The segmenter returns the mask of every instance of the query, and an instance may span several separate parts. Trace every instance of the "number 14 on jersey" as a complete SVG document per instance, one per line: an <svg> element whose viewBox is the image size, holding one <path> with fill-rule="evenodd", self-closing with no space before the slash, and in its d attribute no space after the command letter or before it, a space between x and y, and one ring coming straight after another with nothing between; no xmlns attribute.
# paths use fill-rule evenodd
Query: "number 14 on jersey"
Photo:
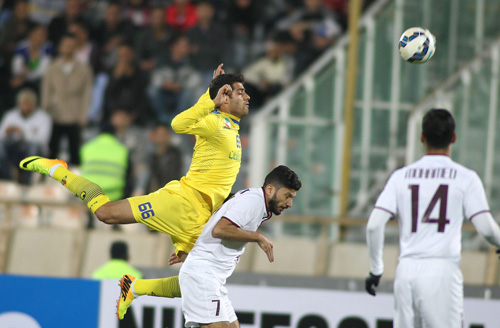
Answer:
<svg viewBox="0 0 500 328"><path fill-rule="evenodd" d="M437 231L443 233L445 229L446 224L450 222L446 217L447 206L448 190L448 185L441 184L438 188L431 200L421 220L422 223L438 223ZM419 213L419 185L409 185L409 189L411 190L411 199L412 229L412 233L417 232ZM438 201L440 202L439 209L439 214L438 218L430 218L430 215L436 205L437 205Z"/></svg>

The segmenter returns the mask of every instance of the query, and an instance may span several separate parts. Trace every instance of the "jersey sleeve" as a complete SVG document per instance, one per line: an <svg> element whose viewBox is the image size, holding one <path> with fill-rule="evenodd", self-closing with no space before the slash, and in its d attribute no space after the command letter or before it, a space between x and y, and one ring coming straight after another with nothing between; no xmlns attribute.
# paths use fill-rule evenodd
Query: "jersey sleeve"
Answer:
<svg viewBox="0 0 500 328"><path fill-rule="evenodd" d="M255 220L262 220L262 199L255 197L248 197L240 196L239 199L235 200L223 215L226 218L239 227L244 228L248 225Z"/></svg>
<svg viewBox="0 0 500 328"><path fill-rule="evenodd" d="M383 190L379 196L375 204L375 208L377 208L386 211L394 216L397 212L397 199L396 184L398 175L399 175L397 170L391 176L387 182Z"/></svg>
<svg viewBox="0 0 500 328"><path fill-rule="evenodd" d="M470 219L477 214L481 212L489 211L489 207L485 191L482 183L479 177L476 172L472 172L470 179L470 183L465 191L463 204L464 208L464 214L466 218Z"/></svg>
<svg viewBox="0 0 500 328"><path fill-rule="evenodd" d="M177 133L196 135L204 136L209 135L216 129L217 125L215 120L208 120L207 115L211 113L215 109L215 105L209 94L208 89L207 92L201 96L194 106L178 114L171 122L172 129Z"/></svg>

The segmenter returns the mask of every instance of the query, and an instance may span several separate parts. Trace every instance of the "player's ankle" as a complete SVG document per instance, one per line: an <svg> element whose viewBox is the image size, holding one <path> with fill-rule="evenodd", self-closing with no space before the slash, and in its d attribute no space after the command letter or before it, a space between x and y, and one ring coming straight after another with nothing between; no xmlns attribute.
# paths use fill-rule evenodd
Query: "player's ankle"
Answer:
<svg viewBox="0 0 500 328"><path fill-rule="evenodd" d="M50 168L48 175L49 177L53 177L54 174L56 170L60 167L64 167L63 165L58 163L59 164L56 164Z"/></svg>

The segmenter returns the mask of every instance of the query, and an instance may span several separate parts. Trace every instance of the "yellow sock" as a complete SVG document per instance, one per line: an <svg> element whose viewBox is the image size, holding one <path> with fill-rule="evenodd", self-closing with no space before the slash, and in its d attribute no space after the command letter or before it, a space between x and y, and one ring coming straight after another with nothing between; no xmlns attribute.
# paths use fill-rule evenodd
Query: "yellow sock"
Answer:
<svg viewBox="0 0 500 328"><path fill-rule="evenodd" d="M172 277L156 279L137 279L134 284L133 287L135 294L140 295L144 295L164 297L174 298L177 297L181 297L181 293L178 278L178 276L174 276Z"/></svg>
<svg viewBox="0 0 500 328"><path fill-rule="evenodd" d="M52 178L60 182L64 186L72 192L75 196L80 198L90 209L94 213L101 206L110 201L108 197L98 185L88 180L69 171L63 166L59 166L52 175Z"/></svg>

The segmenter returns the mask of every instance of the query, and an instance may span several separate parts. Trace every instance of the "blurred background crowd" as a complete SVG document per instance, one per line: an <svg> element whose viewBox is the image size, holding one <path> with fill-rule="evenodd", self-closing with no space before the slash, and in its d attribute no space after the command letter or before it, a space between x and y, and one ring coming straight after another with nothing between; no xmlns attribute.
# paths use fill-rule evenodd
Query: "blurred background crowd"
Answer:
<svg viewBox="0 0 500 328"><path fill-rule="evenodd" d="M226 71L243 73L246 78L246 87L251 98L251 111L255 111L303 72L328 47L346 30L347 0L75 0L2 0L0 17L0 179L14 180L24 184L31 184L34 177L17 169L17 162L29 154L65 158L71 166L79 168L85 176L108 187L108 194L116 191L114 198L148 193L183 175L189 163L194 140L171 135L170 121L177 113L192 106L208 86L214 69L222 62ZM246 127L243 123L241 134L245 140Z"/></svg>

